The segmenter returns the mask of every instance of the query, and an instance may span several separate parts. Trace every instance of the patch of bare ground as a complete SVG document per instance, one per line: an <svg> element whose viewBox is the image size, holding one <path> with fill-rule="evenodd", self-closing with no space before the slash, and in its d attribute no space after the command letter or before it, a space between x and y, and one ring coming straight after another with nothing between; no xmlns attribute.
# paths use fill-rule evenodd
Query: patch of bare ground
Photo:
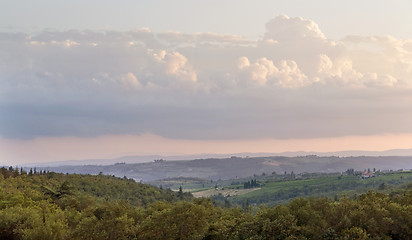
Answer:
<svg viewBox="0 0 412 240"><path fill-rule="evenodd" d="M278 161L272 160L267 160L263 162L263 164L273 166L280 166L281 165Z"/></svg>

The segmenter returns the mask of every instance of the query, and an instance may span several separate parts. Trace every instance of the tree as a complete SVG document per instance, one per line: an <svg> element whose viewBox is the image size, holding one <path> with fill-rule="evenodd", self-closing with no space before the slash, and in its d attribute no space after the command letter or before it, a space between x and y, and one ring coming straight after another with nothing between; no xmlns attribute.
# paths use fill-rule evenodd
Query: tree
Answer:
<svg viewBox="0 0 412 240"><path fill-rule="evenodd" d="M369 239L369 237L366 231L363 229L359 227L351 227L351 228L344 230L343 235L343 239L346 240L351 240L355 239L360 240L365 240Z"/></svg>
<svg viewBox="0 0 412 240"><path fill-rule="evenodd" d="M139 227L139 234L142 239L203 239L203 237L206 233L209 226L209 217L211 216L213 209L213 205L209 202L204 205L204 203L179 202L172 205L173 204L164 203L157 203L150 206L147 211L147 216L151 217L146 218Z"/></svg>

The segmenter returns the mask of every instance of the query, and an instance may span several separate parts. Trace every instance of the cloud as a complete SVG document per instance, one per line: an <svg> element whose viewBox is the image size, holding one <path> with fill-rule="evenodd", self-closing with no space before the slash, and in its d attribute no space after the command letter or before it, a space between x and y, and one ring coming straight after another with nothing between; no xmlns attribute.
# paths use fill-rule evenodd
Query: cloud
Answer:
<svg viewBox="0 0 412 240"><path fill-rule="evenodd" d="M238 69L242 70L243 69L248 68L250 66L250 62L248 58L244 56L242 57L240 57L237 62L237 65Z"/></svg>
<svg viewBox="0 0 412 240"><path fill-rule="evenodd" d="M238 69L247 76L241 76L241 78L248 80L248 79L260 86L262 86L270 84L279 86L283 88L293 88L302 87L310 84L305 75L300 70L295 62L291 60L286 61L284 60L280 62L279 67L276 67L272 61L266 58L262 58L258 59L255 63L251 64L248 58L244 56L238 59Z"/></svg>
<svg viewBox="0 0 412 240"><path fill-rule="evenodd" d="M392 87L398 84L398 80L392 76L388 74L382 75L384 76L379 76L375 73L370 73L364 76L365 85L375 87Z"/></svg>
<svg viewBox="0 0 412 240"><path fill-rule="evenodd" d="M154 55L155 57L159 62L163 64L165 73L168 75L173 76L184 81L188 81L195 82L197 81L196 73L194 72L192 68L191 68L186 65L187 61L188 61L186 57L181 54L177 52L165 53L167 52L162 52L161 56L159 57L158 55Z"/></svg>
<svg viewBox="0 0 412 240"><path fill-rule="evenodd" d="M244 45L253 44L254 42L246 39L240 36L231 34L220 34L209 32L204 32L206 33L199 32L192 34L186 34L176 31L168 31L168 32L157 34L160 41L170 46L175 46L184 45L195 46L200 44L223 45L231 44L240 45Z"/></svg>
<svg viewBox="0 0 412 240"><path fill-rule="evenodd" d="M265 40L269 39L274 40L278 42L298 41L302 39L327 40L323 33L321 31L316 23L310 20L299 17L292 18L285 15L280 15L266 23L266 27L267 31L264 36Z"/></svg>
<svg viewBox="0 0 412 240"><path fill-rule="evenodd" d="M358 66L360 70L367 72L373 72L383 76L390 75L399 80L404 84L411 86L410 81L412 70L412 58L411 39L404 40L396 39L390 36L377 37L349 36L342 40L348 48L348 55L353 60L354 65Z"/></svg>
<svg viewBox="0 0 412 240"><path fill-rule="evenodd" d="M121 78L121 83L123 87L127 90L137 89L141 89L142 87L142 85L134 74L129 72L130 73L124 74Z"/></svg>
<svg viewBox="0 0 412 240"><path fill-rule="evenodd" d="M334 63L327 55L319 54L318 79L323 79L323 84L332 84L349 87L359 87L363 85L363 83L361 80L364 75L360 73L353 69L353 64L350 60L346 59L336 59Z"/></svg>
<svg viewBox="0 0 412 240"><path fill-rule="evenodd" d="M261 39L251 40L231 34L201 33L190 34L171 31L163 33L154 33L148 28L122 32L114 31L65 31L47 30L36 33L0 33L0 135L7 138L33 138L41 136L98 136L106 134L140 134L148 132L170 138L194 139L305 138L412 132L412 128L408 121L412 116L412 40L395 38L387 36L349 36L339 41L332 41L325 36L314 21L298 17L278 16L266 23L266 31Z"/></svg>

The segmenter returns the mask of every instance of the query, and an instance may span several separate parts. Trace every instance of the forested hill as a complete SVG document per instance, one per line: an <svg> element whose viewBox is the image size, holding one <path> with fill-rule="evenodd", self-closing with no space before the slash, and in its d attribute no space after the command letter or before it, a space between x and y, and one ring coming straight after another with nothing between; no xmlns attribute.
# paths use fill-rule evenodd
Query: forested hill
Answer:
<svg viewBox="0 0 412 240"><path fill-rule="evenodd" d="M12 168L8 169L2 168L0 172L0 239L33 239L92 239L96 240L127 239L189 239L193 240L210 239L337 239L412 239L412 186L408 185L387 195L373 192L369 192L354 198L345 197L332 202L326 198L296 198L287 204L273 207L224 208L213 206L211 199L195 199L181 192L176 193L137 183L128 179L117 179L113 177L100 175L95 176L67 175L53 173L33 172L26 174Z"/></svg>
<svg viewBox="0 0 412 240"><path fill-rule="evenodd" d="M127 226L134 221L128 214L137 214L137 207L146 208L149 204L159 201L171 203L184 200L189 200L193 198L190 193L174 192L169 189L165 190L145 184L137 183L131 179L102 175L90 175L68 174L40 171L32 171L26 172L21 169L6 168L2 167L0 171L0 239L104 239L108 236L106 231L124 224ZM98 234L91 230L103 228L102 232ZM103 219L111 222L107 225L101 225ZM105 237L99 238L99 234L103 234ZM98 235L86 235L91 233ZM107 239L119 239L116 237Z"/></svg>
<svg viewBox="0 0 412 240"><path fill-rule="evenodd" d="M62 204L66 207L78 208L90 201L104 202L105 201L126 201L135 206L145 206L150 203L156 201L166 201L173 202L179 200L191 198L189 194L180 193L179 195L169 189L165 190L145 184L137 183L133 179L121 178L101 174L95 175L66 174L42 171L34 171L26 172L20 169L14 169L11 167L8 169L4 168L0 168L0 179L3 179L0 186L4 189L3 193L10 193L7 195L13 195L14 200L24 201L26 198L31 197L49 199L58 204Z"/></svg>

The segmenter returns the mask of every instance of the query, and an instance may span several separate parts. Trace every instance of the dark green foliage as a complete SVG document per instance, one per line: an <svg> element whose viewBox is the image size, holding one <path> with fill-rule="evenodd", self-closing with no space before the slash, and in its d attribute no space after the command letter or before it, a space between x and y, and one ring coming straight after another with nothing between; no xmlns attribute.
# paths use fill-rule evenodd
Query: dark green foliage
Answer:
<svg viewBox="0 0 412 240"><path fill-rule="evenodd" d="M246 189L260 187L260 184L256 182L258 181L255 179L243 183L244 189Z"/></svg>

